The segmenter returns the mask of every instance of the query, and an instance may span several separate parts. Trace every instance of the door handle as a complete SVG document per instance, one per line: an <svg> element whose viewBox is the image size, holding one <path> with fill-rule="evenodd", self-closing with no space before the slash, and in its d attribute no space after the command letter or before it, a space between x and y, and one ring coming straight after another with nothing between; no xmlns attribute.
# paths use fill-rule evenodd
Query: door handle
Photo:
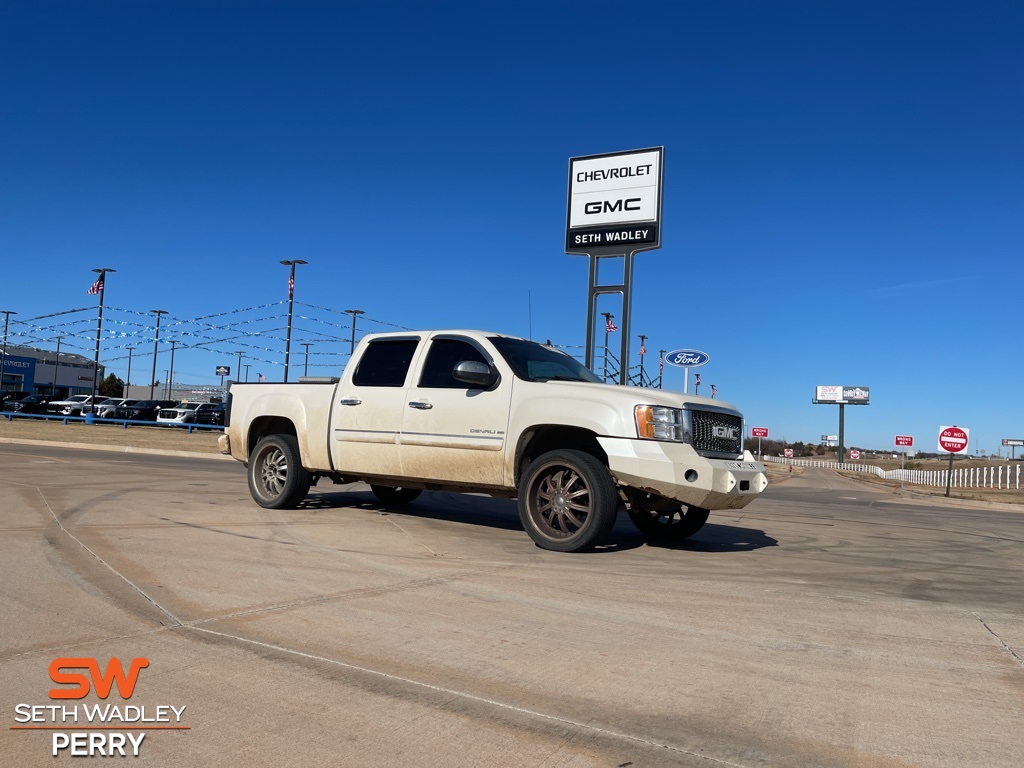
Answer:
<svg viewBox="0 0 1024 768"><path fill-rule="evenodd" d="M357 398L344 398L339 401L339 404L344 405L353 406L361 404L361 400Z"/></svg>
<svg viewBox="0 0 1024 768"><path fill-rule="evenodd" d="M423 410L431 409L433 407L431 403L424 401L412 401L407 404L413 408Z"/></svg>

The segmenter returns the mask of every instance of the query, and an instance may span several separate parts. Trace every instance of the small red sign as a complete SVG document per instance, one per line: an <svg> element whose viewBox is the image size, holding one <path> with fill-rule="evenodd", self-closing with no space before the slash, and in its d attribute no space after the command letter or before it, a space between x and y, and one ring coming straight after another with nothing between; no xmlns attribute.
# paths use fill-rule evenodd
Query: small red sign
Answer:
<svg viewBox="0 0 1024 768"><path fill-rule="evenodd" d="M966 451L969 443L969 432L965 429L954 426L945 426L941 428L938 440L939 448L943 451L950 453L958 453Z"/></svg>
<svg viewBox="0 0 1024 768"><path fill-rule="evenodd" d="M766 438L769 436L769 432L768 428L760 427L751 427L751 437Z"/></svg>
<svg viewBox="0 0 1024 768"><path fill-rule="evenodd" d="M850 453L850 458L854 460L856 460L860 458L860 452L857 450L851 450Z"/></svg>
<svg viewBox="0 0 1024 768"><path fill-rule="evenodd" d="M895 446L913 446L914 442L912 436L897 435L895 438Z"/></svg>

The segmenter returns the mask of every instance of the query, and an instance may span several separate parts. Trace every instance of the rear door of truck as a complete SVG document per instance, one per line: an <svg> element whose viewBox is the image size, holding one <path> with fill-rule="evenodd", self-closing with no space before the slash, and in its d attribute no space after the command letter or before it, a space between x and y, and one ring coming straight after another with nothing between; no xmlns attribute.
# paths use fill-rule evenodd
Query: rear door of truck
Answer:
<svg viewBox="0 0 1024 768"><path fill-rule="evenodd" d="M409 385L411 366L421 340L419 334L399 337L390 336L369 341L362 349L351 376L346 375L336 391L331 437L334 466L338 471L395 477L403 476L399 442L402 419L407 409L406 390Z"/></svg>

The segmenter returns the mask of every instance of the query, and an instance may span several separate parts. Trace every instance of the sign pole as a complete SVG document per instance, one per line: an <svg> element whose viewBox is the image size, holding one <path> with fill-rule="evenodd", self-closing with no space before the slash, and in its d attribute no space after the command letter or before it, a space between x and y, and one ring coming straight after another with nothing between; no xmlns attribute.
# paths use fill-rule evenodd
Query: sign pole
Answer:
<svg viewBox="0 0 1024 768"><path fill-rule="evenodd" d="M953 458L954 454L950 451L949 457L949 461L947 471L947 480L945 492L945 497L950 497L951 482L951 478L953 463Z"/></svg>

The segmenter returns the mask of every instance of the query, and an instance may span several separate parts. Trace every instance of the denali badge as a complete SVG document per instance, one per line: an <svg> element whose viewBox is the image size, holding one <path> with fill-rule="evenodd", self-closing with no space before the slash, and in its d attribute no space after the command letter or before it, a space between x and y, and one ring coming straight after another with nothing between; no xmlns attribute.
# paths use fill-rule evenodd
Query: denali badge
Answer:
<svg viewBox="0 0 1024 768"><path fill-rule="evenodd" d="M715 438L731 440L737 440L738 432L735 427L723 426L713 426L712 433Z"/></svg>

